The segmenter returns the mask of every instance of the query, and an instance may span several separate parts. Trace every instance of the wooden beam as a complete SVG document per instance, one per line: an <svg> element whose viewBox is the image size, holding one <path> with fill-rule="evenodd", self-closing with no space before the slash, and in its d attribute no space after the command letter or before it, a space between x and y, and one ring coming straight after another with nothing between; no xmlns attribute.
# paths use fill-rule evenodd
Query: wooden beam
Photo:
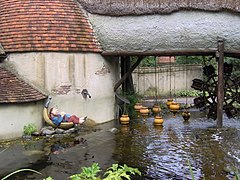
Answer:
<svg viewBox="0 0 240 180"><path fill-rule="evenodd" d="M168 50L154 51L148 50L150 51L103 51L102 54L104 56L215 56L217 49L215 48L212 48L208 49L192 49ZM226 56L240 58L240 50L234 50L230 51L225 51L224 54Z"/></svg>
<svg viewBox="0 0 240 180"><path fill-rule="evenodd" d="M119 81L115 84L114 88L114 92L116 92L116 91L119 87L126 79L134 70L140 63L144 57L142 56L140 56L136 62L134 64L129 70L129 71L125 73Z"/></svg>
<svg viewBox="0 0 240 180"><path fill-rule="evenodd" d="M205 55L215 55L215 54L217 50L218 49L214 48L212 49L191 49L185 50L187 49L179 50L170 50L150 51L152 50L146 51L112 51L110 52L106 51L102 52L102 55L107 56L181 56L198 55L200 56Z"/></svg>
<svg viewBox="0 0 240 180"><path fill-rule="evenodd" d="M219 40L218 43L218 51L216 53L216 57L218 61L218 77L217 94L217 128L222 128L223 124L223 111L224 93L224 59L224 44L223 40Z"/></svg>

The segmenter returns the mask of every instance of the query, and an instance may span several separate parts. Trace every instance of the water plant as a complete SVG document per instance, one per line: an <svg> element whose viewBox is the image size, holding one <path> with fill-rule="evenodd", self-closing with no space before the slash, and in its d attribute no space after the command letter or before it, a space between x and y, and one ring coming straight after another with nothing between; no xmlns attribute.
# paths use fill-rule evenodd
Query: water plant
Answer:
<svg viewBox="0 0 240 180"><path fill-rule="evenodd" d="M88 167L82 167L82 172L78 174L73 175L69 177L72 180L116 180L121 180L126 179L131 180L131 175L135 175L136 174L140 176L141 176L141 172L136 168L134 168L130 167L125 164L122 166L123 165L114 164L110 167L107 170L104 174L105 178L101 178L100 176L97 176L99 172L103 171L99 167L98 163L93 163L92 166ZM12 176L17 173L25 171L28 171L36 173L40 175L43 175L39 172L31 169L19 169L7 175L0 180L4 180ZM44 178L43 180L55 180L51 177L46 177L48 178Z"/></svg>
<svg viewBox="0 0 240 180"><path fill-rule="evenodd" d="M193 180L195 179L192 168L190 162L189 158L187 161L189 168L192 179Z"/></svg>
<svg viewBox="0 0 240 180"><path fill-rule="evenodd" d="M104 175L106 177L101 180L114 180L131 179L131 176L129 175L133 175L137 174L140 176L141 176L141 172L136 168L134 168L130 167L125 164L123 165L113 164L112 166L108 168ZM73 180L99 180L101 179L99 175L98 177L97 174L101 171L99 166L98 163L93 163L91 167L84 167L82 168L82 172L79 174L74 175L70 176L70 179Z"/></svg>
<svg viewBox="0 0 240 180"><path fill-rule="evenodd" d="M98 164L99 163L93 163L91 167L84 167L80 168L82 169L82 172L80 174L76 174L71 176L70 177L71 180L97 180L101 178L97 177L97 175L100 171L101 172L100 168Z"/></svg>
<svg viewBox="0 0 240 180"><path fill-rule="evenodd" d="M240 180L240 176L239 178L240 175L237 168L236 167L234 171L235 177L236 180Z"/></svg>
<svg viewBox="0 0 240 180"><path fill-rule="evenodd" d="M25 135L30 135L38 130L37 129L37 128L35 124L31 123L27 125L24 125L23 132Z"/></svg>
<svg viewBox="0 0 240 180"><path fill-rule="evenodd" d="M136 168L134 168L130 167L125 164L122 166L117 164L113 164L110 168L108 168L104 175L105 176L107 176L103 179L106 180L122 180L123 178L126 179L124 178L131 180L130 175L134 175L136 174L140 176L141 176L141 172Z"/></svg>

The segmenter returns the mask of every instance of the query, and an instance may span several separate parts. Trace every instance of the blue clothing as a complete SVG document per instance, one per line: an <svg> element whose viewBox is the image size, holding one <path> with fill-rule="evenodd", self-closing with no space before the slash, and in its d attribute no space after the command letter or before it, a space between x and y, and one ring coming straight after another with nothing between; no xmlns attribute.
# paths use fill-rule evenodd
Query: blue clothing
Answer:
<svg viewBox="0 0 240 180"><path fill-rule="evenodd" d="M59 113L57 116L52 116L51 119L53 123L57 126L58 126L62 123L60 122L67 122L67 120L72 116L70 114L66 114L63 116L62 117Z"/></svg>

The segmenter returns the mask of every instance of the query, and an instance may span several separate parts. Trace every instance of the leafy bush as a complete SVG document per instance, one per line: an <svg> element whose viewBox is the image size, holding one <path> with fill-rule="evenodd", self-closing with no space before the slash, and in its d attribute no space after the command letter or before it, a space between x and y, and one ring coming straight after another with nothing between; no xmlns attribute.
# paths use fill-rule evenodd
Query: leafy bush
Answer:
<svg viewBox="0 0 240 180"><path fill-rule="evenodd" d="M103 175L107 177L102 180L121 180L122 178L131 180L130 175L132 175L139 174L137 175L141 176L141 172L136 168L129 167L125 164L122 166L117 164L113 164L105 173L105 174Z"/></svg>
<svg viewBox="0 0 240 180"><path fill-rule="evenodd" d="M195 97L203 95L203 93L199 91L195 90L184 90L176 92L176 96L179 97Z"/></svg>
<svg viewBox="0 0 240 180"><path fill-rule="evenodd" d="M199 56L186 56L188 57L184 56L176 56L176 64L203 64L204 60L205 57Z"/></svg>
<svg viewBox="0 0 240 180"><path fill-rule="evenodd" d="M31 123L32 124L25 125L23 129L25 129L23 131L25 135L30 135L35 132L37 131L37 129L36 125Z"/></svg>
<svg viewBox="0 0 240 180"><path fill-rule="evenodd" d="M117 164L113 164L112 166L108 168L106 172L104 174L105 178L102 179L105 180L116 180L129 179L129 180L131 179L130 175L133 175L137 174L141 176L141 172L136 168L128 167L128 166L124 164L123 166ZM101 179L100 176L97 176L98 173L101 172L100 168L98 164L99 163L93 163L91 167L82 167L82 172L79 174L74 175L70 176L70 179L73 180L99 180Z"/></svg>
<svg viewBox="0 0 240 180"><path fill-rule="evenodd" d="M136 93L132 93L130 94L131 93L123 95L130 101L130 104L125 104L125 108L124 106L124 104L122 108L124 111L124 107L127 112L123 112L123 113L127 113L130 117L131 118L137 117L137 114L134 108L134 106L138 101L139 103L141 98L142 100L142 97Z"/></svg>
<svg viewBox="0 0 240 180"><path fill-rule="evenodd" d="M146 56L142 61L139 66L142 67L154 67L156 65L156 61L154 56ZM137 61L138 57L131 57L131 63L133 64Z"/></svg>
<svg viewBox="0 0 240 180"><path fill-rule="evenodd" d="M106 177L101 180L103 180L121 180L126 179L131 180L131 179L130 175L134 175L136 174L140 176L141 176L141 172L136 168L128 167L128 166L124 164L123 166L117 164L113 164L112 166L108 168L104 175ZM91 167L82 167L82 171L80 174L76 174L71 176L70 177L71 180L100 180L102 179L98 176L96 175L101 171L99 166L98 163L93 163ZM2 180L4 180L17 173L25 171L29 171L42 175L40 172L30 169L19 169L2 178ZM51 177L46 177L48 178L44 178L43 180L55 180Z"/></svg>
<svg viewBox="0 0 240 180"><path fill-rule="evenodd" d="M95 176L97 176L97 173L101 172L100 167L99 168L98 163L93 163L91 167L82 167L82 172L80 174L76 174L71 176L70 177L71 180L97 180L101 178Z"/></svg>

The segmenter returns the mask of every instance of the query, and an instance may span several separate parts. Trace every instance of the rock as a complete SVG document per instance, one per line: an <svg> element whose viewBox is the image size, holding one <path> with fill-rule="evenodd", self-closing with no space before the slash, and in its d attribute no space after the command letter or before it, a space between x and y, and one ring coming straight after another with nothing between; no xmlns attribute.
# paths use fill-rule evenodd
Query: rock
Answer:
<svg viewBox="0 0 240 180"><path fill-rule="evenodd" d="M45 135L51 135L55 133L55 131L53 130L46 129L42 130L42 133L40 134Z"/></svg>
<svg viewBox="0 0 240 180"><path fill-rule="evenodd" d="M71 128L71 129L66 130L62 133L66 134L70 134L75 132L75 128Z"/></svg>
<svg viewBox="0 0 240 180"><path fill-rule="evenodd" d="M115 134L119 132L120 131L116 128L111 128L109 131Z"/></svg>
<svg viewBox="0 0 240 180"><path fill-rule="evenodd" d="M29 141L33 139L31 135L24 135L21 137L25 140Z"/></svg>
<svg viewBox="0 0 240 180"><path fill-rule="evenodd" d="M63 138L64 136L64 134L60 133L62 134L54 134L54 137L57 138Z"/></svg>
<svg viewBox="0 0 240 180"><path fill-rule="evenodd" d="M45 152L40 150L26 150L28 151L23 151L22 153L27 156L31 156L40 155L44 155Z"/></svg>
<svg viewBox="0 0 240 180"><path fill-rule="evenodd" d="M44 128L46 129L53 130L55 129L51 126L45 126Z"/></svg>
<svg viewBox="0 0 240 180"><path fill-rule="evenodd" d="M59 128L55 129L56 134L63 134L64 130Z"/></svg>
<svg viewBox="0 0 240 180"><path fill-rule="evenodd" d="M33 132L32 135L35 136L40 136L40 132L36 131L37 132Z"/></svg>

